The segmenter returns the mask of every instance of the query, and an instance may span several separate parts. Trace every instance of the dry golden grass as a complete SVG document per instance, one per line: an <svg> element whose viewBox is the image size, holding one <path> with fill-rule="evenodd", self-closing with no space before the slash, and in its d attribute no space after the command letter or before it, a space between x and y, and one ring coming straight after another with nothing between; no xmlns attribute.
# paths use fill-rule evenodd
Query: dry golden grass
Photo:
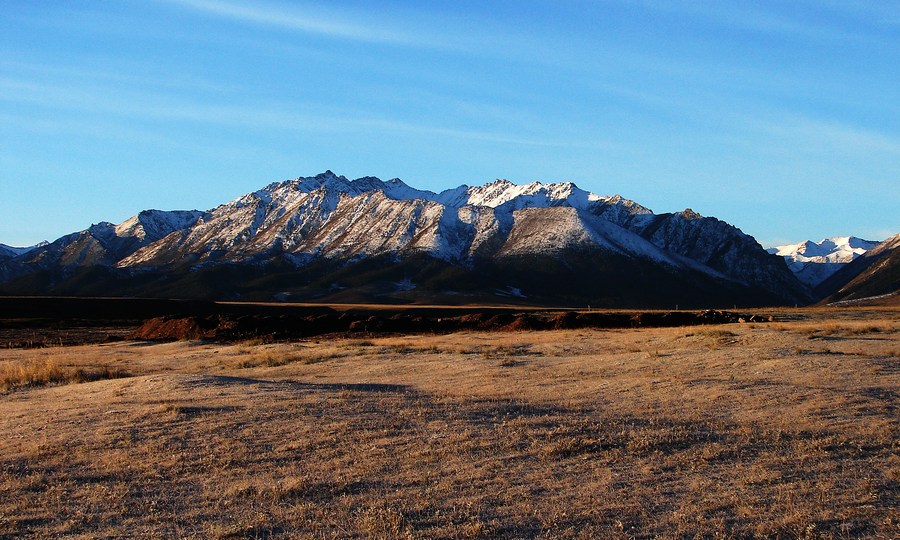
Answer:
<svg viewBox="0 0 900 540"><path fill-rule="evenodd" d="M45 387L18 387L0 397L0 537L377 538L891 538L900 537L900 449L897 407L900 394L900 312L800 311L796 322L697 328L459 334L309 341L289 344L125 343L51 350L51 355L68 368L114 368L132 373L130 378ZM46 351L3 350L0 367L44 358Z"/></svg>
<svg viewBox="0 0 900 540"><path fill-rule="evenodd" d="M128 376L127 373L111 366L68 366L55 356L44 355L32 357L17 361L3 363L0 372L0 392L27 386L41 386L55 384L69 384L124 377Z"/></svg>

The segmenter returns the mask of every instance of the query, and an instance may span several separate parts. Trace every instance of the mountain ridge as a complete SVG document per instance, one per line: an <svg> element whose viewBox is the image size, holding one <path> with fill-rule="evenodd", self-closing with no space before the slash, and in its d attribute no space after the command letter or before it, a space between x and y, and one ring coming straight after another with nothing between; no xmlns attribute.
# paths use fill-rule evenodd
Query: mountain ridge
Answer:
<svg viewBox="0 0 900 540"><path fill-rule="evenodd" d="M815 292L818 297L824 297L821 303L857 302L880 296L882 302L898 303L900 292L900 233L886 239L848 263L816 287Z"/></svg>
<svg viewBox="0 0 900 540"><path fill-rule="evenodd" d="M867 240L852 236L836 236L826 238L818 242L808 240L794 244L778 246L767 249L769 253L784 257L789 267L800 281L813 288L819 285L844 266L863 254L868 250L874 248L880 242Z"/></svg>
<svg viewBox="0 0 900 540"><path fill-rule="evenodd" d="M808 289L796 280L780 257L770 255L751 237L726 222L688 210L657 215L644 206L620 196L602 196L580 189L572 182L515 184L502 179L479 186L462 185L439 193L413 188L397 178L385 181L369 176L351 180L330 172L273 183L206 211L144 211L120 224L100 223L0 264L0 280L25 288L27 274L43 270L46 283L62 283L88 268L104 268L125 280L149 273L182 275L213 265L261 265L270 268L300 268L314 261L335 261L318 266L334 271L344 265L375 257L402 267L401 260L417 256L436 259L442 265L466 269L505 267L521 258L556 259L589 273L575 258L593 260L608 273L613 270L603 260L617 260L620 265L647 269L646 275L683 287L692 279L723 291L723 303L737 290L745 300L756 295L765 303L806 303L811 297ZM500 277L482 280L507 290Z"/></svg>

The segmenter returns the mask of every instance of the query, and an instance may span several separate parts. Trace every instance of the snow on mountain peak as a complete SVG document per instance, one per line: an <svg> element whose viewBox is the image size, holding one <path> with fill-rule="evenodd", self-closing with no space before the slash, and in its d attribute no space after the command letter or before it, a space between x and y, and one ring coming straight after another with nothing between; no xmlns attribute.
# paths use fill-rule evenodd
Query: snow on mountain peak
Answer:
<svg viewBox="0 0 900 540"><path fill-rule="evenodd" d="M0 255L4 255L12 257L23 255L32 251L43 247L49 245L49 241L43 241L35 245L24 247L16 247L0 243Z"/></svg>
<svg viewBox="0 0 900 540"><path fill-rule="evenodd" d="M770 248L768 252L805 262L817 258L822 258L822 260L813 262L849 262L869 249L870 249L879 243L851 236L837 236L825 238L817 243L809 240L795 244L786 245Z"/></svg>
<svg viewBox="0 0 900 540"><path fill-rule="evenodd" d="M190 211L164 211L151 209L145 210L115 226L113 230L117 237L134 237L142 241L159 239L174 231L183 229L193 224L202 216L203 212L194 210Z"/></svg>
<svg viewBox="0 0 900 540"><path fill-rule="evenodd" d="M814 242L810 240L798 243L774 247L766 251L783 257L790 268L799 280L811 286L817 285L833 274L844 265L850 262L879 243L851 236L836 236L826 238L818 242Z"/></svg>
<svg viewBox="0 0 900 540"><path fill-rule="evenodd" d="M580 189L573 183L569 182L551 183L545 184L537 181L526 184L518 185L506 180L497 180L483 186L470 187L466 190L468 195L465 204L495 208L508 205L515 209L538 206L558 206L565 205L583 209L591 202L604 200L604 198Z"/></svg>
<svg viewBox="0 0 900 540"><path fill-rule="evenodd" d="M567 207L623 227L650 211L622 197L601 197L581 189L571 182L548 183L536 182L520 185L501 178L480 187L463 185L440 193L412 188L397 177L384 182L373 175L350 180L329 170L313 176L272 183L210 211L202 216L178 238L170 238L168 242L140 250L119 262L120 267L161 262L171 255L180 261L182 252L187 251L201 258L209 257L235 259L282 250L294 254L373 254L381 251L422 250L445 259L466 258L504 237L513 227L515 212L522 209ZM133 236L140 232L138 220L132 219L118 227L120 233L134 229ZM595 238L593 242L611 248L610 242L601 242Z"/></svg>
<svg viewBox="0 0 900 540"><path fill-rule="evenodd" d="M117 225L102 223L60 239L34 259L45 265L111 265L120 269L192 268L215 263L264 264L278 259L300 265L317 258L353 260L371 256L401 257L412 252L467 266L512 255L593 257L597 251L667 272L672 271L704 274L709 278L760 287L777 295L781 287L799 290L799 285L778 259L767 256L754 240L733 227L714 218L704 218L689 208L676 214L654 215L651 210L620 196L598 196L570 182L516 184L502 178L481 186L462 185L439 193L413 188L396 177L385 181L369 175L352 180L328 170L320 174L273 183L206 212L146 210ZM851 237L834 237L831 243L856 249L860 241ZM817 244L804 247L803 253L825 248Z"/></svg>
<svg viewBox="0 0 900 540"><path fill-rule="evenodd" d="M570 206L580 209L585 209L598 204L624 205L630 214L650 214L649 210L617 195L612 197L600 196L581 189L571 182L545 183L537 181L525 184L517 184L502 178L480 186L463 185L436 193L432 191L413 188L397 177L384 181L368 175L351 181L328 170L314 176L273 183L262 189L238 198L224 206L236 209L249 204L267 206L274 204L285 205L296 199L300 194L320 190L353 196L372 191L380 191L390 199L401 201L424 200L436 202L448 207L458 208L469 205L494 208L503 207L510 211L522 208L552 206Z"/></svg>

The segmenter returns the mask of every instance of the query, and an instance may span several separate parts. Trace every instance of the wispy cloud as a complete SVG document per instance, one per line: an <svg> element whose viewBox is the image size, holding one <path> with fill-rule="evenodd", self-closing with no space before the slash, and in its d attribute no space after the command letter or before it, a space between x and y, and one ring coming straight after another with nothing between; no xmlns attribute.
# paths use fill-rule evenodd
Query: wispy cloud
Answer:
<svg viewBox="0 0 900 540"><path fill-rule="evenodd" d="M66 88L7 77L0 77L0 100L42 107L101 114L108 120L110 116L137 118L149 121L191 122L254 129L312 133L333 132L352 132L363 130L446 137L501 144L540 147L606 147L609 143L602 141L564 140L543 137L526 137L495 131L454 128L373 115L360 111L335 108L314 103L272 103L237 105L210 104L143 92L138 94L96 86Z"/></svg>
<svg viewBox="0 0 900 540"><path fill-rule="evenodd" d="M353 18L320 11L316 11L293 4L289 6L278 6L257 2L241 4L219 0L171 0L182 6L217 16L253 24L275 27L336 38L375 43L424 46L430 47L438 44L423 37L392 28L386 28L376 24L355 22Z"/></svg>
<svg viewBox="0 0 900 540"><path fill-rule="evenodd" d="M264 27L292 31L334 39L379 45L396 46L477 56L481 58L500 58L511 61L555 63L560 60L555 46L548 48L544 42L532 34L507 27L494 21L463 18L444 18L432 14L424 4L407 9L374 9L359 10L292 2L282 3L264 2L238 3L232 0L161 0L166 3L212 16ZM550 54L549 60L540 58Z"/></svg>
<svg viewBox="0 0 900 540"><path fill-rule="evenodd" d="M844 0L805 0L808 9L825 8L839 14L845 18L850 17L860 20L865 20L876 26L887 27L900 25L900 3L893 0L886 1L864 2L857 1L851 2Z"/></svg>
<svg viewBox="0 0 900 540"><path fill-rule="evenodd" d="M783 10L768 8L754 2L730 2L726 3L713 1L683 2L672 2L665 0L626 0L631 4L636 4L650 10L665 14L680 15L713 23L725 27L789 38L835 41L878 41L885 44L887 41L871 34L848 30L844 25L836 24L825 19L808 16L801 18L788 14ZM866 17L877 23L891 25L896 24L900 16L897 9L885 8L874 10L860 8L852 11L857 14ZM807 14L817 13L823 5L817 2L802 11ZM840 7L846 13L849 7L844 5ZM836 9L837 4L830 2L829 6ZM612 0L619 3L623 0ZM890 44L895 45L893 39Z"/></svg>
<svg viewBox="0 0 900 540"><path fill-rule="evenodd" d="M70 64L62 65L51 65L0 58L0 71L10 74L16 71L26 77L76 83L103 81L113 84L144 88L158 88L166 90L182 90L199 91L207 93L224 93L244 89L234 82L224 83L182 73L178 74L166 72L164 77L158 67L132 65L119 69L112 65L105 69L89 68ZM94 59L94 63L103 63L99 60ZM5 78L8 84L13 79ZM157 75L152 74L155 69Z"/></svg>
<svg viewBox="0 0 900 540"><path fill-rule="evenodd" d="M805 148L814 148L829 155L840 154L887 154L900 159L900 139L895 135L863 127L852 125L829 119L821 119L795 114L787 114L779 119L771 118L765 121L747 119L748 124L757 126L774 135L783 137L802 143Z"/></svg>

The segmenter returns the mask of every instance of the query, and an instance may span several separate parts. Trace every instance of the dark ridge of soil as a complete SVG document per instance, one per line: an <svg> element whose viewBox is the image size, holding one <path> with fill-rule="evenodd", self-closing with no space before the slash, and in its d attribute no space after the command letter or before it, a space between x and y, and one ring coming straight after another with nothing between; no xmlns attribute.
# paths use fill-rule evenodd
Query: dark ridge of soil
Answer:
<svg viewBox="0 0 900 540"><path fill-rule="evenodd" d="M599 328L603 329L682 326L747 322L768 322L774 319L769 316L749 315L717 310L706 310L698 312L583 313L569 312L541 312L488 314L476 313L455 316L431 317L411 313L369 314L364 311L301 316L218 315L182 317L172 316L155 318L147 321L127 337L131 339L156 340L185 340L202 339L218 341L231 341L256 338L271 340L291 340L327 334L394 334L445 333L464 330L493 331L537 331L564 328Z"/></svg>
<svg viewBox="0 0 900 540"><path fill-rule="evenodd" d="M156 317L169 316L205 316L219 314L237 315L260 314L291 314L300 312L307 314L333 312L331 308L315 306L279 305L263 304L231 304L208 301L137 298L40 297L0 297L0 321L7 322L11 320L52 321L78 320L83 321L121 321L130 324Z"/></svg>
<svg viewBox="0 0 900 540"><path fill-rule="evenodd" d="M0 349L9 348L37 348L69 346L98 343L105 343L125 340L141 323L137 321L130 325L89 324L90 321L70 321L48 325L45 320L38 326L24 326L4 327L4 321L0 321Z"/></svg>
<svg viewBox="0 0 900 540"><path fill-rule="evenodd" d="M99 343L124 339L167 340L185 340L202 339L225 341L259 338L269 340L289 340L329 334L392 334L447 333L462 330L493 331L528 331L585 328L627 328L765 321L770 318L718 310L661 312L647 311L584 312L502 307L353 307L343 311L323 306L224 303L192 301L122 298L0 297L0 348L40 347Z"/></svg>

